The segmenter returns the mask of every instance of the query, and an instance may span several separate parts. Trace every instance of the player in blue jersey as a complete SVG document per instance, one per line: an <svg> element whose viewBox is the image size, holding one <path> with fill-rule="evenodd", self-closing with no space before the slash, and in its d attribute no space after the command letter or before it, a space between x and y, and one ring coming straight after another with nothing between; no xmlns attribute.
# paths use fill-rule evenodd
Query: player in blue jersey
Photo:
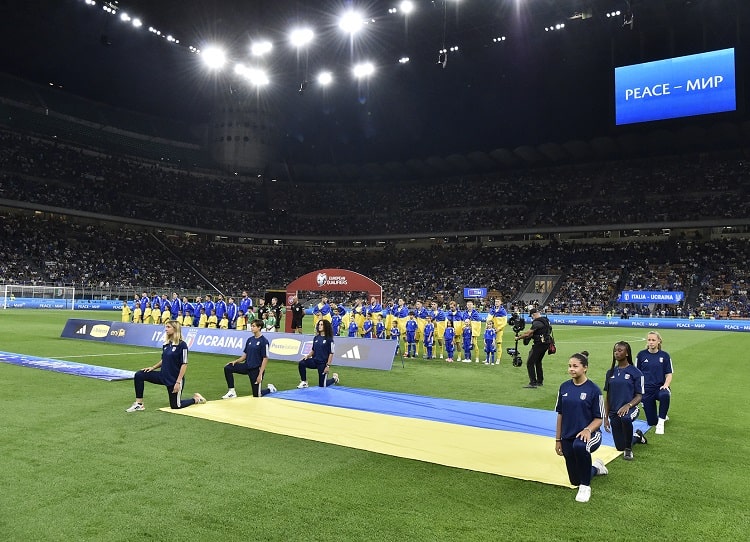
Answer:
<svg viewBox="0 0 750 542"><path fill-rule="evenodd" d="M639 411L638 407L644 391L644 381L643 374L633 364L632 352L629 343L621 341L614 344L613 352L612 367L606 372L604 389L606 393L604 426L606 431L612 433L616 449L623 452L623 460L633 460L632 444L639 442L646 443L646 438L639 429L634 436L633 422L638 416Z"/></svg>
<svg viewBox="0 0 750 542"><path fill-rule="evenodd" d="M378 312L379 313L375 313L375 337L378 339L386 339L386 328L384 323L382 313Z"/></svg>
<svg viewBox="0 0 750 542"><path fill-rule="evenodd" d="M495 298L494 305L488 312L487 320L492 321L496 334L497 351L499 351L502 355L502 346L504 329L506 328L508 319L507 312L502 303L502 298Z"/></svg>
<svg viewBox="0 0 750 542"><path fill-rule="evenodd" d="M446 320L446 325L443 336L445 345L446 357L446 362L451 363L454 361L453 358L455 347L454 343L455 335L455 330L453 326L453 321L449 319Z"/></svg>
<svg viewBox="0 0 750 542"><path fill-rule="evenodd" d="M331 322L333 334L335 336L339 336L341 331L342 319L339 308L335 307L333 311Z"/></svg>
<svg viewBox="0 0 750 542"><path fill-rule="evenodd" d="M176 320L179 312L185 311L183 310L182 302L175 291L172 294L172 299L170 303L170 308L171 318Z"/></svg>
<svg viewBox="0 0 750 542"><path fill-rule="evenodd" d="M444 355L444 336L446 325L446 316L444 311L440 308L438 308L438 304L433 300L429 313L435 326L435 338L436 338L438 354L440 359L443 359Z"/></svg>
<svg viewBox="0 0 750 542"><path fill-rule="evenodd" d="M478 338L481 334L481 318L479 312L475 307L473 301L466 301L466 309L463 313L464 323L466 327L466 321L469 320L469 327L471 328L472 336L472 348L476 354L475 362L479 362Z"/></svg>
<svg viewBox="0 0 750 542"><path fill-rule="evenodd" d="M207 401L198 393L193 394L192 399L182 399L181 396L185 381L184 377L187 369L188 357L188 348L181 335L181 326L179 322L170 320L165 325L165 339L162 348L161 360L153 366L144 368L134 374L135 402L125 411L132 412L146 410L143 403L144 389L144 382L149 382L165 386L168 392L171 409L180 409L197 403L201 404Z"/></svg>
<svg viewBox="0 0 750 542"><path fill-rule="evenodd" d="M362 328L362 334L364 338L371 339L373 338L374 330L374 323L372 319L372 314L368 313L365 318Z"/></svg>
<svg viewBox="0 0 750 542"><path fill-rule="evenodd" d="M227 318L229 322L229 329L236 329L236 325L238 316L238 308L233 297L229 297L227 301L226 312Z"/></svg>
<svg viewBox="0 0 750 542"><path fill-rule="evenodd" d="M348 337L358 337L359 328L356 321L354 317L353 311L350 315L350 319L349 324L347 330Z"/></svg>
<svg viewBox="0 0 750 542"><path fill-rule="evenodd" d="M276 388L270 383L266 389L260 389L268 361L270 343L262 334L263 322L259 320L255 320L250 323L250 330L253 336L247 339L241 356L224 366L224 373L227 384L228 392L221 399L229 399L237 397L234 382L234 374L248 375L250 380L253 398L276 392Z"/></svg>
<svg viewBox="0 0 750 542"><path fill-rule="evenodd" d="M426 359L433 359L433 351L435 339L435 326L432 321L432 316L428 313L425 319L426 321L423 332L423 340L426 352Z"/></svg>
<svg viewBox="0 0 750 542"><path fill-rule="evenodd" d="M464 358L461 360L465 363L471 363L471 353L474 348L472 327L471 320L467 317L464 321L462 331L462 345L464 354Z"/></svg>
<svg viewBox="0 0 750 542"><path fill-rule="evenodd" d="M484 363L487 365L494 365L497 345L496 344L496 332L492 320L488 320L486 323L486 328L484 334L484 349L486 356Z"/></svg>
<svg viewBox="0 0 750 542"><path fill-rule="evenodd" d="M644 374L644 394L642 400L643 408L648 424L655 427L655 433L659 435L664 434L664 425L667 418L671 399L671 384L673 373L672 361L670 355L662 349L662 337L657 331L650 331L647 336L647 348L636 355L636 367Z"/></svg>
<svg viewBox="0 0 750 542"><path fill-rule="evenodd" d="M409 358L413 357L416 358L416 343L418 328L418 324L415 318L414 311L409 311L407 320L405 324L406 357Z"/></svg>
<svg viewBox="0 0 750 542"><path fill-rule="evenodd" d="M579 487L575 500L579 502L588 502L591 495L590 482L594 475L608 475L608 470L600 458L592 462L591 454L599 448L602 440L601 426L605 415L603 400L599 387L587 378L588 362L588 352L575 353L569 360L568 369L571 379L560 385L555 410L557 414L555 449L557 454L564 457L569 478L571 484Z"/></svg>
<svg viewBox="0 0 750 542"><path fill-rule="evenodd" d="M298 368L301 380L297 388L307 388L308 384L306 376L306 369L316 369L318 373L319 383L319 387L324 387L339 383L339 375L336 373L332 373L331 378L327 378L334 355L334 343L332 326L329 320L325 319L320 319L316 325L316 335L314 338L311 352L304 357L298 364Z"/></svg>

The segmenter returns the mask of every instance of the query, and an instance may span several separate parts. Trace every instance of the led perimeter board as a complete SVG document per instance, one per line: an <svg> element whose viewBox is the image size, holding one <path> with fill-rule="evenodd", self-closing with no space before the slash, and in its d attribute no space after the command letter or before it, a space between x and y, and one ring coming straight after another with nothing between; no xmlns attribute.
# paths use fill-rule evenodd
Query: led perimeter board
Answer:
<svg viewBox="0 0 750 542"><path fill-rule="evenodd" d="M620 125L691 116L736 111L735 49L730 48L710 52L615 68L615 107L616 125Z"/></svg>

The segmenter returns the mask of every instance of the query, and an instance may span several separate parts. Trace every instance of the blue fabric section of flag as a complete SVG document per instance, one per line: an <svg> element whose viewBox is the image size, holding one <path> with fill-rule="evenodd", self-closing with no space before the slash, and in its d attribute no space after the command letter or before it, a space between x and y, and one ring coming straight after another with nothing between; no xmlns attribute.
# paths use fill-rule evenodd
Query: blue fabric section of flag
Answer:
<svg viewBox="0 0 750 542"><path fill-rule="evenodd" d="M134 375L133 371L124 370L112 368L59 360L5 352L0 352L0 362L20 366L35 368L108 381L132 379Z"/></svg>
<svg viewBox="0 0 750 542"><path fill-rule="evenodd" d="M518 432L554 438L557 412L512 406L455 400L376 390L336 386L332 388L317 388L297 389L280 392L272 396L275 398L365 411L483 428ZM603 435L602 445L614 446L614 442L610 433L602 431ZM644 433L650 428L645 421L635 420L634 429L641 429Z"/></svg>

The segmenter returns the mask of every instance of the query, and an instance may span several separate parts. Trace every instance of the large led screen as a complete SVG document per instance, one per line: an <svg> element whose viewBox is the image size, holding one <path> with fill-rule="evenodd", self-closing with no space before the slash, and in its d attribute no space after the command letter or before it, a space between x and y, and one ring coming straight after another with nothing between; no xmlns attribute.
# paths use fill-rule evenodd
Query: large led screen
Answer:
<svg viewBox="0 0 750 542"><path fill-rule="evenodd" d="M732 111L736 109L735 51L733 48L615 68L615 89L616 121L618 125Z"/></svg>

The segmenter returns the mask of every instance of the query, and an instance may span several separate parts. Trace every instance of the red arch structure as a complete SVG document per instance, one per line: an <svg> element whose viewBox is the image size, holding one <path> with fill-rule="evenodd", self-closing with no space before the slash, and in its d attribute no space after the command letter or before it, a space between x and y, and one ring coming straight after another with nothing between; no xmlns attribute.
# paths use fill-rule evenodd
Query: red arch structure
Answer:
<svg viewBox="0 0 750 542"><path fill-rule="evenodd" d="M321 269L306 274L291 282L286 288L286 307L289 312L292 298L298 295L298 291L317 291L325 293L339 291L358 291L367 292L368 301L373 296L382 304L382 286L368 277L353 271L342 269ZM288 334L291 330L291 318L285 318L285 330Z"/></svg>

